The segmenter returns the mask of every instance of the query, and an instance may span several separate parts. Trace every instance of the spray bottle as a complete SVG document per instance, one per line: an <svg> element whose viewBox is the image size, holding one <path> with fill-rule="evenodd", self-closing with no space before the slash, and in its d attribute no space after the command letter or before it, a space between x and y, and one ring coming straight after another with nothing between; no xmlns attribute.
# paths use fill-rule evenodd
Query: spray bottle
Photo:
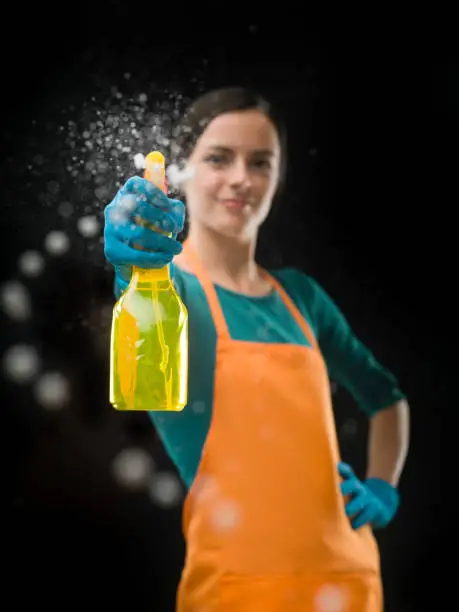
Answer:
<svg viewBox="0 0 459 612"><path fill-rule="evenodd" d="M188 372L188 312L173 285L170 274L170 265L158 269L144 269L134 268L130 283L114 307L111 334L110 373L110 402L116 410L150 411L182 411L187 402ZM154 151L146 157L144 178L150 181L167 194L167 183L164 157L159 151ZM152 230L162 232L159 228L148 226Z"/></svg>

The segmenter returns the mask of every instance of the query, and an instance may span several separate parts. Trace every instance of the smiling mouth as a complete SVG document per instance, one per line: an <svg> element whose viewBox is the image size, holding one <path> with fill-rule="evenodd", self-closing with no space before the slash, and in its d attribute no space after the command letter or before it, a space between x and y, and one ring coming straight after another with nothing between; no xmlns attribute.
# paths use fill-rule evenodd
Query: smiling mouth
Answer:
<svg viewBox="0 0 459 612"><path fill-rule="evenodd" d="M225 200L221 200L221 204L226 208L230 210L242 210L248 206L247 202L245 200L237 199L223 199Z"/></svg>

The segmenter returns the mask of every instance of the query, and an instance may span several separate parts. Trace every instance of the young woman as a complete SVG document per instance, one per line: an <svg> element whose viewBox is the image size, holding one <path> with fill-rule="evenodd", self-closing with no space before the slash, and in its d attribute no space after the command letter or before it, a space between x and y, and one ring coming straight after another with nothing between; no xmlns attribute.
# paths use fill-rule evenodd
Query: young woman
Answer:
<svg viewBox="0 0 459 612"><path fill-rule="evenodd" d="M206 93L191 106L178 127L174 143L189 171L183 190L190 230L182 248L178 241L135 224L136 216L177 235L184 226L184 206L136 176L129 179L106 209L105 252L115 271L117 297L128 285L132 266L157 267L172 262L174 283L189 312L189 399L182 413L149 413L188 490L182 522L188 550L177 596L178 612L327 611L377 612L383 610L379 555L372 529L383 528L393 519L399 504L397 487L408 447L408 405L392 374L385 370L354 335L341 312L316 281L298 269L284 268L268 272L256 264L255 253L258 233L270 210L285 169L285 132L269 103L245 88L232 88ZM368 478L360 481L349 466L341 462L332 409L329 377L346 387L370 419ZM119 215L126 194L137 203L127 219Z"/></svg>

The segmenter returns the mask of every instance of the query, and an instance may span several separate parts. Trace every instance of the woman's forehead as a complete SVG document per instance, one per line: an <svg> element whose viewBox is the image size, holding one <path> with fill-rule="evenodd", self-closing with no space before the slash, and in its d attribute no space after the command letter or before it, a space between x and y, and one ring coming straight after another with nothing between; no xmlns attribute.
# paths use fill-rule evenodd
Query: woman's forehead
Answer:
<svg viewBox="0 0 459 612"><path fill-rule="evenodd" d="M256 110L247 110L222 114L211 121L204 131L197 143L197 147L224 147L230 149L258 150L268 152L275 152L279 147L276 128L265 114Z"/></svg>

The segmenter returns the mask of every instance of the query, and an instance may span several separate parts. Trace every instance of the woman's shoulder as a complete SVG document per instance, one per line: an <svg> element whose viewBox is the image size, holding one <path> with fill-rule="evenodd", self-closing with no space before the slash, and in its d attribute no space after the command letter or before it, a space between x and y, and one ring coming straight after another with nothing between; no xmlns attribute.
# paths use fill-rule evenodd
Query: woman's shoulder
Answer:
<svg viewBox="0 0 459 612"><path fill-rule="evenodd" d="M314 278L300 268L292 266L286 266L273 269L268 269L268 272L286 287L294 289L297 291L311 291L317 283Z"/></svg>
<svg viewBox="0 0 459 612"><path fill-rule="evenodd" d="M304 305L309 310L323 307L324 303L329 301L328 294L314 276L297 267L289 266L267 271L282 284L284 289L297 305Z"/></svg>

